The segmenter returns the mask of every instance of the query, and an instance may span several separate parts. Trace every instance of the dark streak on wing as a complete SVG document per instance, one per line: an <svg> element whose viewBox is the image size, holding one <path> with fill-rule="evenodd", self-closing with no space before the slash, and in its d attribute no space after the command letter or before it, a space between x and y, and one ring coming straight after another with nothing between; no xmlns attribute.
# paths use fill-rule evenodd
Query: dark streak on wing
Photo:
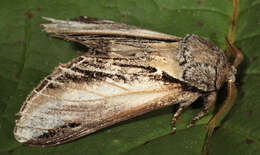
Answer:
<svg viewBox="0 0 260 155"><path fill-rule="evenodd" d="M146 43L158 43L163 42L168 43L177 42L181 40L173 40L157 39L149 39L140 37L128 36L118 36L106 34L101 35L81 34L56 34L55 36L62 38L64 38L69 39L64 36L68 36L71 40L72 39L80 41L85 41L90 40L94 42L100 42L107 43L110 41L108 40L113 40L119 43L132 43L130 42L139 43L137 42ZM136 47L138 47L137 45Z"/></svg>
<svg viewBox="0 0 260 155"><path fill-rule="evenodd" d="M104 69L105 69L104 62L101 61L97 59L96 62L98 63L88 62L90 61L85 61L80 64L80 66L85 67L86 67L86 68L90 66L95 68Z"/></svg>
<svg viewBox="0 0 260 155"><path fill-rule="evenodd" d="M57 80L57 81L61 83L64 83L68 81L68 80L65 75L61 75L55 79Z"/></svg>
<svg viewBox="0 0 260 155"><path fill-rule="evenodd" d="M38 92L44 88L48 83L48 81L46 80L44 80L40 83L42 84L38 86L38 87L34 90Z"/></svg>
<svg viewBox="0 0 260 155"><path fill-rule="evenodd" d="M47 87L47 88L52 89L59 88L59 85L58 84L50 83L49 83Z"/></svg>
<svg viewBox="0 0 260 155"><path fill-rule="evenodd" d="M64 134L65 134L66 130L73 128L79 127L81 124L82 123L71 122L73 123L69 123L65 125L63 125L57 128L53 129L51 129L47 130L47 132L43 134L38 137L39 140L51 138L49 137L60 136Z"/></svg>
<svg viewBox="0 0 260 155"><path fill-rule="evenodd" d="M71 68L71 69L76 72L83 73L85 75L83 79L84 79L84 82L92 81L93 79L98 80L103 80L107 77L116 81L119 80L127 81L125 80L127 79L123 76L118 74L108 74L103 72L93 71L87 70L83 70L77 67L75 67ZM75 82L80 81L82 81L78 75L79 79L75 80Z"/></svg>
<svg viewBox="0 0 260 155"><path fill-rule="evenodd" d="M64 76L62 76L60 77L65 79L64 80L76 82L77 83L82 82L86 82L86 83L91 81L94 79L90 76L83 76L77 75L66 73L65 72Z"/></svg>
<svg viewBox="0 0 260 155"><path fill-rule="evenodd" d="M145 70L149 72L147 73L152 73L157 71L157 69L153 67L149 66L145 66L130 64L124 64L114 63L112 64L118 66L123 67L138 68L144 69Z"/></svg>

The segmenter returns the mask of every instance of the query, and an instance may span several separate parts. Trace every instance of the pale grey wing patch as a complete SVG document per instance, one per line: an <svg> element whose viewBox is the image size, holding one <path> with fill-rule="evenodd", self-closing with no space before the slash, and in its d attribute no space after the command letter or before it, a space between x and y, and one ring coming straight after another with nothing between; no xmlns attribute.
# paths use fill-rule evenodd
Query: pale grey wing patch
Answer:
<svg viewBox="0 0 260 155"><path fill-rule="evenodd" d="M49 18L44 17L44 19L53 22L49 24L42 24L44 31L56 37L71 41L80 43L88 47L97 51L103 52L115 52L124 55L135 55L136 53L160 51L168 51L176 47L176 42L180 41L181 38L170 35L152 31L138 28L137 27L106 20L101 20L85 17L80 17L76 20L72 21L66 21Z"/></svg>
<svg viewBox="0 0 260 155"><path fill-rule="evenodd" d="M66 64L58 66L52 74L44 79L38 87L29 95L20 111L21 118L16 121L16 126L14 132L15 137L19 142L31 145L54 145L75 139L93 132L97 130L116 123L164 106L181 102L197 98L200 94L184 90L183 86L168 76L162 71L148 65L149 58L141 58L101 57L81 56Z"/></svg>

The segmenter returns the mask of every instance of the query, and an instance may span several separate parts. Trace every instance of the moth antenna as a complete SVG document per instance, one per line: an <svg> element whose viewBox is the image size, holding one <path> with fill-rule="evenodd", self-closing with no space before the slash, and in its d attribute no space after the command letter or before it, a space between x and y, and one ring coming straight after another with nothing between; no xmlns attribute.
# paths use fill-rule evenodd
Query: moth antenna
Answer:
<svg viewBox="0 0 260 155"><path fill-rule="evenodd" d="M231 109L235 103L237 96L237 88L235 82L235 80L231 78L229 78L227 82L227 97L224 103L220 109L218 111L211 119L206 127L207 134L207 138L203 149L203 155L207 155L208 153L208 149L210 140L216 127L217 127L221 124L222 120L226 117L228 113ZM234 75L236 71L236 67L241 63L243 59L243 55L241 51L231 43L227 37L225 37L225 39L227 46L227 51L231 53L234 57L235 58L232 66L231 67L233 70Z"/></svg>
<svg viewBox="0 0 260 155"><path fill-rule="evenodd" d="M242 50L240 50L230 42L230 41L225 35L225 40L227 47L227 51L231 52L235 59L233 63L233 65L236 69L238 65L242 63L240 62L242 62L244 57L241 51Z"/></svg>

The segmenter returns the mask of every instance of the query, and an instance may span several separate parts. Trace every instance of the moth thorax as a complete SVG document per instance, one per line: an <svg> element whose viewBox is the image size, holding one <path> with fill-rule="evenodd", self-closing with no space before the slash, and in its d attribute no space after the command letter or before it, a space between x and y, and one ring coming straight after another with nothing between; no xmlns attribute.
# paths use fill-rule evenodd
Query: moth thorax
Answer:
<svg viewBox="0 0 260 155"><path fill-rule="evenodd" d="M183 79L191 85L194 86L203 91L214 91L218 89L225 80L229 65L226 57L222 50L221 50L215 45L210 41L195 35L187 35L180 43L178 49L177 60L178 58L179 62L183 69Z"/></svg>

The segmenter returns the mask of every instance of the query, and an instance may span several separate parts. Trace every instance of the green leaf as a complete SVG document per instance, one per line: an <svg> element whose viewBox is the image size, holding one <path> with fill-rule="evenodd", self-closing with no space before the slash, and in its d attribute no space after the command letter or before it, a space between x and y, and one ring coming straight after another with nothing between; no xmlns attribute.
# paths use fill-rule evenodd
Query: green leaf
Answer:
<svg viewBox="0 0 260 155"><path fill-rule="evenodd" d="M73 44L46 36L39 24L46 23L41 17L43 16L61 19L70 19L82 15L112 20L182 37L188 34L197 34L213 41L221 48L225 48L224 35L230 35L233 22L235 45L239 47L245 55L245 60L238 70L239 99L223 123L221 127L217 129L210 142L209 154L260 154L260 125L259 121L260 113L256 110L260 108L260 98L258 94L260 87L260 56L259 51L260 31L259 27L260 19L260 0L240 0L238 4L238 15L235 21L231 21L234 10L233 1L227 0L210 1L206 0L132 0L79 0L75 1L71 0L64 1L52 0L37 1L33 0L1 0L0 11L0 69L0 154L114 154L201 154L205 139L205 125L212 115L207 116L198 122L195 127L186 129L186 125L200 109L196 106L186 110L181 119L177 124L177 134L171 134L171 117L175 107L170 107L149 113L131 120L126 121L84 137L67 144L44 148L24 146L16 141L13 136L13 131L15 116L26 97L34 87L60 63L64 63L82 54ZM224 93L220 93L220 98L225 98ZM221 104L224 99L220 100L217 104ZM201 104L200 100L193 104Z"/></svg>

